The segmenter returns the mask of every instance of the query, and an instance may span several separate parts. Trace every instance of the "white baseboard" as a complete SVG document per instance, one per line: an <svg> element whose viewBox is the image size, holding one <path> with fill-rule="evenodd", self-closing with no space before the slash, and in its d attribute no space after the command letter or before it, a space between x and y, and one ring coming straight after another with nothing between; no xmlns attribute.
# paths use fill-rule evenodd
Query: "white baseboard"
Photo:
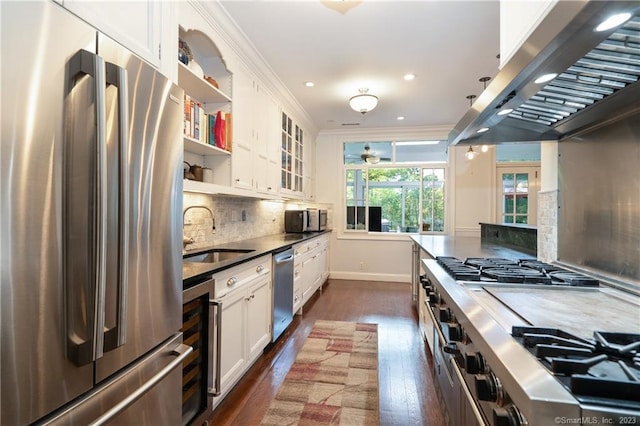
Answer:
<svg viewBox="0 0 640 426"><path fill-rule="evenodd" d="M481 231L480 227L456 227L455 232L455 236L464 237L480 237L481 235Z"/></svg>
<svg viewBox="0 0 640 426"><path fill-rule="evenodd" d="M398 282L410 284L411 280L410 274L388 274L346 271L331 271L329 278L334 279L356 280L371 281Z"/></svg>

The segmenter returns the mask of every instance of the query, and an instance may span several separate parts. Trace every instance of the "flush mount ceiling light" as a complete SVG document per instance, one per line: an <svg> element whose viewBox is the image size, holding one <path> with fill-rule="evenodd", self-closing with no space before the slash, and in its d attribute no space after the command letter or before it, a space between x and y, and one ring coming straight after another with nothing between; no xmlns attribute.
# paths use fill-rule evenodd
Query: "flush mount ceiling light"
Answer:
<svg viewBox="0 0 640 426"><path fill-rule="evenodd" d="M469 148L465 154L465 156L468 160L472 160L476 157L477 153L473 150L472 146L469 146Z"/></svg>
<svg viewBox="0 0 640 426"><path fill-rule="evenodd" d="M352 109L363 114L363 115L372 110L377 106L378 101L378 97L368 93L368 87L359 89L360 94L352 97L349 100L349 104Z"/></svg>
<svg viewBox="0 0 640 426"><path fill-rule="evenodd" d="M405 81L410 81L415 79L416 78L415 74L411 73L408 73L404 75L403 78Z"/></svg>
<svg viewBox="0 0 640 426"><path fill-rule="evenodd" d="M344 15L352 8L359 5L363 0L321 0L320 3L326 7L340 13Z"/></svg>

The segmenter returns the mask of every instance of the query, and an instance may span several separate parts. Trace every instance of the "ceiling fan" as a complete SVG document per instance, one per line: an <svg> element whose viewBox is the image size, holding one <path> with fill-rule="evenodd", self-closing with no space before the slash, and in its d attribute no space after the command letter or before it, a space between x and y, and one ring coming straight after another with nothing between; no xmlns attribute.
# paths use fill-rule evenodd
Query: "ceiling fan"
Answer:
<svg viewBox="0 0 640 426"><path fill-rule="evenodd" d="M360 158L365 162L371 164L376 164L381 160L388 161L392 160L390 158L386 157L379 157L372 152L370 147L367 143L364 148L364 152L360 154Z"/></svg>

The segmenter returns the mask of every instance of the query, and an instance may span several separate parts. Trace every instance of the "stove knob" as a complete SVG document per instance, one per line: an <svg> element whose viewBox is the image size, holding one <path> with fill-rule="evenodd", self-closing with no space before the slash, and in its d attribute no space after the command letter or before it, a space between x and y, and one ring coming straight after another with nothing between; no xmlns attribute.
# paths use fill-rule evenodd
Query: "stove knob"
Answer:
<svg viewBox="0 0 640 426"><path fill-rule="evenodd" d="M448 327L448 340L451 341L462 342L463 340L464 333L462 328L460 324L454 323L447 323Z"/></svg>
<svg viewBox="0 0 640 426"><path fill-rule="evenodd" d="M502 400L502 388L499 380L491 373L484 375L479 375L475 377L475 381L476 393L479 400L484 401L495 402L500 403Z"/></svg>
<svg viewBox="0 0 640 426"><path fill-rule="evenodd" d="M494 408L493 413L493 424L497 426L522 426L528 424L525 418L515 406L510 406L506 408Z"/></svg>
<svg viewBox="0 0 640 426"><path fill-rule="evenodd" d="M440 303L440 297L437 292L433 292L429 293L429 301L431 305L438 304Z"/></svg>
<svg viewBox="0 0 640 426"><path fill-rule="evenodd" d="M451 313L449 309L450 308L440 308L439 313L439 320L442 322L446 322L450 321L451 317Z"/></svg>
<svg viewBox="0 0 640 426"><path fill-rule="evenodd" d="M487 371L483 356L479 353L467 353L464 358L465 362L465 369L467 373L471 374L475 374L486 373Z"/></svg>

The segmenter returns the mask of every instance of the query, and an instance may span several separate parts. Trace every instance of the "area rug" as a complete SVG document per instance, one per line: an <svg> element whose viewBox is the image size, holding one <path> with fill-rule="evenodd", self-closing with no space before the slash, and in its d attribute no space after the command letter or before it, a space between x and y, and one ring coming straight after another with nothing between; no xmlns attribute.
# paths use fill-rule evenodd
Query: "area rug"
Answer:
<svg viewBox="0 0 640 426"><path fill-rule="evenodd" d="M262 420L261 424L277 426L290 425L312 426L317 425L379 425L378 380L378 349L377 324L317 320L283 383Z"/></svg>

